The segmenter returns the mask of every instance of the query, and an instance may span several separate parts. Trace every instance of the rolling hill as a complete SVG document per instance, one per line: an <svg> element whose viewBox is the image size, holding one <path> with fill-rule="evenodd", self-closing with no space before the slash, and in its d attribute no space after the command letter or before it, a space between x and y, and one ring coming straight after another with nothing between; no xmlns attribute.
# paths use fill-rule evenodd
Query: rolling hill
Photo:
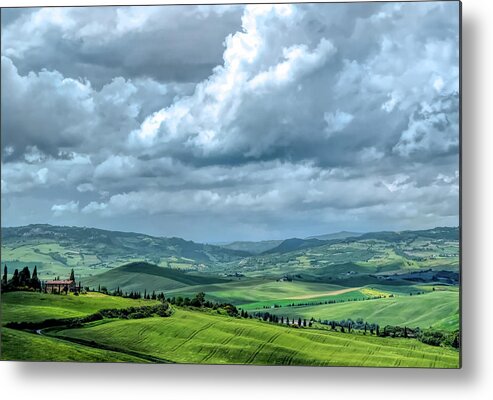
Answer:
<svg viewBox="0 0 493 400"><path fill-rule="evenodd" d="M310 236L305 239L331 240L342 239L345 239L351 237L357 237L362 235L362 233L343 231L339 232L320 235Z"/></svg>
<svg viewBox="0 0 493 400"><path fill-rule="evenodd" d="M317 247L326 244L326 241L321 240L317 239L308 239L290 238L292 239L287 239L283 241L277 246L266 251L262 254L273 254L278 253L282 254L307 248Z"/></svg>
<svg viewBox="0 0 493 400"><path fill-rule="evenodd" d="M127 264L86 279L82 283L83 286L88 286L96 289L99 285L104 286L109 290L114 290L118 288L125 291L142 291L145 289L148 291L167 291L190 286L218 284L228 282L228 280L219 277L192 272L185 272L178 269L174 269L162 267L144 262L136 262Z"/></svg>
<svg viewBox="0 0 493 400"><path fill-rule="evenodd" d="M52 331L58 337L86 342L94 342L116 349L129 350L136 354L150 355L178 363L227 364L279 365L385 366L458 368L459 353L454 350L429 346L412 339L397 339L373 337L356 334L351 335L314 329L295 329L263 322L253 319L239 319L205 312L177 309L170 318L150 318L138 320L117 320L105 323L98 323L77 329Z"/></svg>
<svg viewBox="0 0 493 400"><path fill-rule="evenodd" d="M381 325L397 325L401 326L426 328L433 327L438 329L453 330L459 329L459 292L452 287L450 290L442 290L414 296L405 295L364 301L347 301L334 304L326 304L275 308L269 312L277 315L291 318L312 318L326 320L363 319L370 322L375 322ZM263 312L262 308L255 311Z"/></svg>
<svg viewBox="0 0 493 400"><path fill-rule="evenodd" d="M139 319L106 319L81 325L53 327L36 333L2 327L2 360L130 362L164 362L220 364L289 365L328 365L430 367L457 368L459 364L459 352L451 348L433 347L412 339L383 338L359 333L350 334L330 331L322 328L294 328L260 321L256 319L230 317L212 310L199 310L192 308L174 307L174 313L168 318L155 317ZM136 300L117 298L94 293L77 296L56 296L37 293L7 293L8 306L23 310L22 315L11 313L2 317L3 323L13 320L28 321L67 317L66 311L76 306L76 316L87 315L108 307L128 307L144 304L153 304L151 300ZM38 318L40 304L45 302L46 312Z"/></svg>
<svg viewBox="0 0 493 400"><path fill-rule="evenodd" d="M272 249L276 247L283 242L281 240L269 240L265 241L257 241L259 242L251 241L236 241L231 243L225 244L220 245L220 247L228 249L240 251L244 251L253 254L259 254Z"/></svg>
<svg viewBox="0 0 493 400"><path fill-rule="evenodd" d="M66 275L70 272L70 268L76 269L76 274L83 277L97 273L103 268L110 268L134 261L146 261L173 268L197 269L217 263L235 261L250 255L248 252L224 248L218 246L197 243L178 238L170 238L156 237L138 233L111 231L92 228L43 225L30 225L26 226L2 228L2 263L6 263L13 268L37 265L41 276Z"/></svg>

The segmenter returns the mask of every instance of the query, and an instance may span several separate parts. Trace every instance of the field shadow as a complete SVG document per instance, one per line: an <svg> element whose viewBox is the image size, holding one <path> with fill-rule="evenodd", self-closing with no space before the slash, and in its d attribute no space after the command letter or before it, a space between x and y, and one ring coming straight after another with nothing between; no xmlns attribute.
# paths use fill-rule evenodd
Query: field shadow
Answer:
<svg viewBox="0 0 493 400"><path fill-rule="evenodd" d="M480 275L479 241L475 235L481 222L480 210L477 206L479 197L481 160L477 156L481 145L478 132L478 110L476 97L480 83L476 71L478 63L478 44L477 21L464 17L462 28L463 37L462 90L462 131L462 278L463 366L461 370L351 368L219 366L180 365L93 364L89 363L36 363L20 362L12 363L12 372L21 378L29 375L31 384L48 380L69 380L75 378L84 382L114 384L132 379L137 384L189 384L209 386L220 379L221 385L238 387L246 382L258 384L262 386L280 383L287 385L346 385L350 387L356 382L370 390L384 386L398 390L414 382L424 389L442 385L449 387L471 385L478 381L478 362L481 350L481 343L474 337L475 332L471 327L481 320L479 302L475 289L479 287Z"/></svg>

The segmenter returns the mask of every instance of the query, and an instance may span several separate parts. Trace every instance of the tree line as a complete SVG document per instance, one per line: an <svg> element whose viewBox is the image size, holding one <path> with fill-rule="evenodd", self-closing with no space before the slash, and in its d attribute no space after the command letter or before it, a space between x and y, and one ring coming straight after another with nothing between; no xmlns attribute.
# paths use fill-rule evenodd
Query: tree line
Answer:
<svg viewBox="0 0 493 400"><path fill-rule="evenodd" d="M324 305L348 302L355 301L359 301L374 300L384 298L391 298L395 296L392 293L387 296L383 295L369 297L359 298L352 298L333 300L318 301L318 302L289 303L284 305L280 304L265 305L261 308L267 309L271 308L294 307L307 306Z"/></svg>
<svg viewBox="0 0 493 400"><path fill-rule="evenodd" d="M155 316L164 317L168 317L173 313L168 303L162 303L160 304L147 306L133 307L122 309L104 309L92 314L81 317L76 317L56 319L49 319L37 322L10 322L6 324L6 327L14 329L36 331L34 330L64 326L68 328L75 328L80 327L85 323L87 323L101 320L105 318L122 319L136 319L149 318Z"/></svg>
<svg viewBox="0 0 493 400"><path fill-rule="evenodd" d="M119 286L113 291L109 290L104 286L98 285L98 289L91 289L87 286L86 291L98 292L106 295L122 297L126 298L137 299L156 300L165 301L165 296L163 292L156 293L155 291L149 292L145 289L144 292L138 291L125 291L121 290Z"/></svg>
<svg viewBox="0 0 493 400"><path fill-rule="evenodd" d="M224 311L227 315L235 317L239 316L243 317L245 315L240 313L236 306L229 303L211 302L213 301L206 300L204 292L199 292L193 297L184 297L180 296L166 297L163 292L156 293L155 291L149 292L145 289L143 291L129 291L131 292L122 291L118 286L116 290L110 291L105 287L99 285L97 290L90 290L87 288L88 291L96 291L107 295L124 297L129 298L136 299L157 300L178 306L199 308L215 310L219 312Z"/></svg>
<svg viewBox="0 0 493 400"><path fill-rule="evenodd" d="M458 330L452 332L433 329L432 328L426 329L395 326L387 325L382 329L379 324L365 321L361 318L355 320L349 319L337 321L338 320L316 320L312 317L308 322L304 319L292 317L291 320L287 317L275 315L268 312L257 312L249 314L242 310L241 316L247 318L256 318L266 322L285 325L296 328L305 327L312 327L315 322L328 327L333 331L344 333L359 333L372 335L380 337L414 339L416 339L426 344L434 346L448 346L457 349L460 347L460 331Z"/></svg>

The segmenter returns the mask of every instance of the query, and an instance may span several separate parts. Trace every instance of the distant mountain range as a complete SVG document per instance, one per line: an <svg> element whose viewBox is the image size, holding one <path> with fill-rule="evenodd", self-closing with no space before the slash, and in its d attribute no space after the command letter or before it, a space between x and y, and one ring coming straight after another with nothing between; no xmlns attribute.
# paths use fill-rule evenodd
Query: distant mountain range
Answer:
<svg viewBox="0 0 493 400"><path fill-rule="evenodd" d="M342 242L346 243L363 240L380 240L390 242L397 242L415 239L419 237L430 239L459 240L459 229L455 227L438 227L428 230L406 231L395 232L389 231L366 233L344 232L309 237L305 239L293 238L282 241L279 245L263 252L262 254L274 254L279 253L281 254L299 250L317 247L332 243Z"/></svg>
<svg viewBox="0 0 493 400"><path fill-rule="evenodd" d="M111 231L92 228L56 226L38 224L20 227L8 227L1 230L2 244L1 261L10 269L38 266L38 272L43 279L59 276L66 276L72 268L85 285L104 285L110 288L120 287L129 290L145 287L149 290L177 290L185 286L218 285L230 280L258 277L274 279L292 279L335 284L349 280L355 285L360 285L362 277L368 282L376 283L384 279L377 274L385 273L390 274L421 270L446 271L459 272L459 227L440 227L421 231L378 232L359 234L349 232L321 235L315 237L253 242L235 242L223 245L201 244L179 238L163 238L138 233ZM417 278L429 279L424 275Z"/></svg>
<svg viewBox="0 0 493 400"><path fill-rule="evenodd" d="M1 229L2 245L13 248L30 244L35 245L46 243L56 243L62 247L96 255L101 262L123 258L145 259L157 263L161 260L174 257L196 263L213 264L218 262L223 263L242 259L254 255L284 254L289 252L312 248L340 242L348 243L356 241L369 240L380 240L388 242L399 242L413 239L420 237L432 239L459 240L459 229L455 227L439 227L427 230L412 231L360 233L350 232L341 232L309 237L305 239L295 238L255 242L239 241L221 245L202 244L174 237L170 238L158 237L137 233L113 231L82 227L55 226L44 224L37 224L19 227L7 227Z"/></svg>
<svg viewBox="0 0 493 400"><path fill-rule="evenodd" d="M246 241L237 241L225 244L220 244L219 246L224 248L241 251L245 251L254 254L270 253L277 249L277 251L282 252L289 251L306 247L311 247L322 244L312 240L315 239L321 241L340 239L344 239L350 237L356 237L362 235L361 233L342 231L341 232L312 236L302 239L295 238L283 240Z"/></svg>

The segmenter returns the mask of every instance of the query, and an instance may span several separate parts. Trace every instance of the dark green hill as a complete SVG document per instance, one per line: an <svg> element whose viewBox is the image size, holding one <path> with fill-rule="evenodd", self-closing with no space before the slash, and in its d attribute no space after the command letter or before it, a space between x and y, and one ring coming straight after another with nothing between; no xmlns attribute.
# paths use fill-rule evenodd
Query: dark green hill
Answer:
<svg viewBox="0 0 493 400"><path fill-rule="evenodd" d="M85 279L81 285L96 288L100 285L101 287L105 286L108 290L114 290L118 288L125 291L144 291L145 288L148 291L166 291L181 288L187 286L204 285L228 282L228 280L208 275L191 272L186 272L175 269L161 267L145 262L134 262Z"/></svg>
<svg viewBox="0 0 493 400"><path fill-rule="evenodd" d="M267 240L265 241L261 241L257 242L251 241L238 241L226 244L220 245L220 247L233 250L242 251L248 252L252 254L259 254L272 249L276 247L282 243L282 240Z"/></svg>
<svg viewBox="0 0 493 400"><path fill-rule="evenodd" d="M321 246L327 243L327 241L320 240L316 239L308 239L290 238L292 239L287 239L281 242L278 246L264 252L261 254L275 254L277 253L282 254L294 251L310 248Z"/></svg>
<svg viewBox="0 0 493 400"><path fill-rule="evenodd" d="M310 239L329 240L344 239L352 237L358 237L362 235L362 233L343 231L339 232L333 233L313 236L308 237L305 239Z"/></svg>

